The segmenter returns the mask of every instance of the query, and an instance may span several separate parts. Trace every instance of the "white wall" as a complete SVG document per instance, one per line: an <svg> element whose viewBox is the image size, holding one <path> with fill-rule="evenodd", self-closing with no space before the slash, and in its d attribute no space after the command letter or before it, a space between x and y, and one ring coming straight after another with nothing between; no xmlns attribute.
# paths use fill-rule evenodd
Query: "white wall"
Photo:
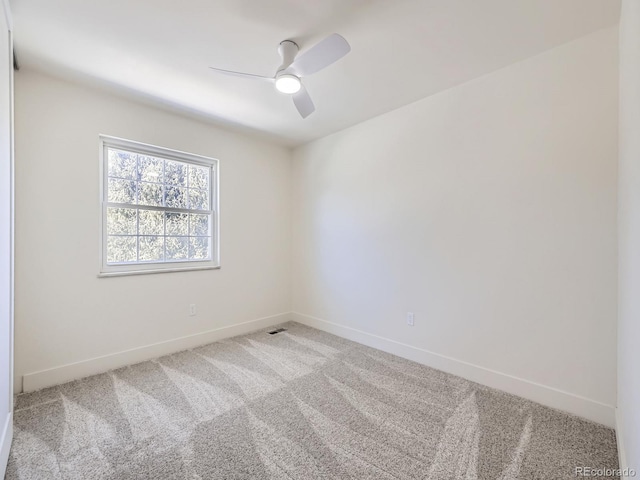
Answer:
<svg viewBox="0 0 640 480"><path fill-rule="evenodd" d="M8 4L3 0L0 4L0 479L4 477L12 436L12 418L13 392L12 388L13 296L12 259L13 227L13 204L12 181L13 176L12 153L12 78L13 70L11 31L11 20Z"/></svg>
<svg viewBox="0 0 640 480"><path fill-rule="evenodd" d="M16 302L15 310L16 346L16 389L25 373L25 388L32 389L149 356L189 346L190 341L210 341L214 337L207 336L150 349L57 369L62 366L290 311L290 150L70 83L23 69L15 76L16 166ZM220 159L221 269L98 279L99 227L100 218L99 197L98 134L107 134ZM197 304L197 317L188 317L188 304ZM28 375L52 369L44 374Z"/></svg>
<svg viewBox="0 0 640 480"><path fill-rule="evenodd" d="M620 111L619 134L619 292L618 353L618 436L626 453L626 466L640 470L640 260L640 3L636 0L623 0L620 27Z"/></svg>
<svg viewBox="0 0 640 480"><path fill-rule="evenodd" d="M293 154L293 307L297 319L534 399L612 425L616 393L616 216L618 81L617 28L604 30L299 148ZM405 325L406 311L415 312L415 327Z"/></svg>

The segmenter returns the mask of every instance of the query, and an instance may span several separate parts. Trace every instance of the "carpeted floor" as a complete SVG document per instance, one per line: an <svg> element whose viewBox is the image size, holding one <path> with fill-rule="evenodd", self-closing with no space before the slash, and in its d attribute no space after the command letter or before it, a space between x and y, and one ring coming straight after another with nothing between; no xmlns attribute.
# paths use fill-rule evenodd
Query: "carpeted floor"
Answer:
<svg viewBox="0 0 640 480"><path fill-rule="evenodd" d="M574 467L618 468L615 437L613 430L295 323L286 323L286 331L272 336L264 330L18 397L15 414L15 436L6 478L11 479L347 479L541 479L576 478Z"/></svg>

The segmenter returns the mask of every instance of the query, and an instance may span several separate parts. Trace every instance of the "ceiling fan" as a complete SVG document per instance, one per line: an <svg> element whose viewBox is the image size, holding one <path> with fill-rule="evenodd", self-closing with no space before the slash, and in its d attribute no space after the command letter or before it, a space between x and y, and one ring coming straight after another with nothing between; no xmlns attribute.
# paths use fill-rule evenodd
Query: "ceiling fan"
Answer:
<svg viewBox="0 0 640 480"><path fill-rule="evenodd" d="M332 34L321 41L297 57L299 46L291 40L283 40L277 49L282 59L282 63L273 77L233 71L210 67L212 70L226 74L269 81L274 83L277 90L282 93L292 95L294 104L301 116L305 118L315 111L315 106L309 94L302 83L301 78L317 72L332 64L347 54L351 49L349 44L340 34Z"/></svg>

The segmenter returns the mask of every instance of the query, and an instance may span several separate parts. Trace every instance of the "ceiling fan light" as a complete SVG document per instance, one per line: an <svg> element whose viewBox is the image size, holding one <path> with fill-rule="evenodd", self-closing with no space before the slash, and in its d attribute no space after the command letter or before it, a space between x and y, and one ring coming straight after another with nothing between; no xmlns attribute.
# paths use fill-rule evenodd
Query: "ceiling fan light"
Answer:
<svg viewBox="0 0 640 480"><path fill-rule="evenodd" d="M301 81L297 76L289 74L284 74L277 77L275 83L276 88L279 92L287 94L294 94L298 92L301 88Z"/></svg>

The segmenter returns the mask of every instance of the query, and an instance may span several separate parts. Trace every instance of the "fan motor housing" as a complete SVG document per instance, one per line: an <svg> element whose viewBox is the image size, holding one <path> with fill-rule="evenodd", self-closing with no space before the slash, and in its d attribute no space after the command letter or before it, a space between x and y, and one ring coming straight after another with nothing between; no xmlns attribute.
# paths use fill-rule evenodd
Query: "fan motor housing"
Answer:
<svg viewBox="0 0 640 480"><path fill-rule="evenodd" d="M279 73L289 67L293 62L299 50L299 46L294 42L290 40L284 40L279 44L278 51L283 61L282 65L278 68L277 73Z"/></svg>

